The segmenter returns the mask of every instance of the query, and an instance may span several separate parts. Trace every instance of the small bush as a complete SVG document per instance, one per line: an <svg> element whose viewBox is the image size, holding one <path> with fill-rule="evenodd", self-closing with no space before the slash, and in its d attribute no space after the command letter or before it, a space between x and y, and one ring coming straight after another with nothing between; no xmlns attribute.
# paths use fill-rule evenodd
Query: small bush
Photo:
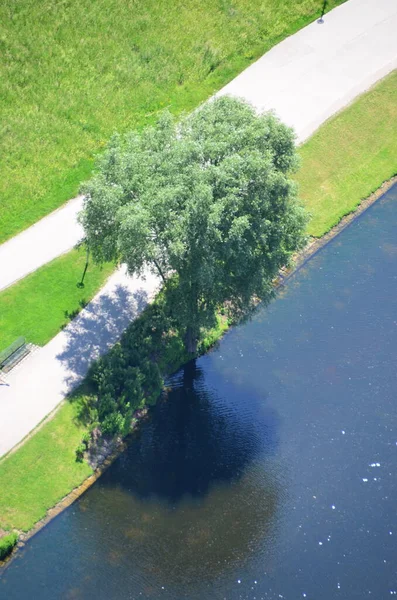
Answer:
<svg viewBox="0 0 397 600"><path fill-rule="evenodd" d="M85 432L81 440L81 443L77 446L76 451L76 460L77 462L81 462L83 461L85 452L88 450L91 440L91 433L89 432Z"/></svg>
<svg viewBox="0 0 397 600"><path fill-rule="evenodd" d="M83 462L84 456L85 450L86 452L86 448L85 444L81 443L77 446L75 453L76 451L76 461L79 462Z"/></svg>
<svg viewBox="0 0 397 600"><path fill-rule="evenodd" d="M4 560L12 551L18 540L18 535L14 532L0 538L0 560Z"/></svg>
<svg viewBox="0 0 397 600"><path fill-rule="evenodd" d="M90 432L85 432L83 435L82 440L82 444L85 445L86 448L88 448L91 439L91 435Z"/></svg>
<svg viewBox="0 0 397 600"><path fill-rule="evenodd" d="M217 322L216 326L206 332L202 332L202 336L199 342L198 346L198 350L200 354L204 354L213 347L227 330L229 326L229 323L226 317L223 316L224 313L221 312L217 318Z"/></svg>

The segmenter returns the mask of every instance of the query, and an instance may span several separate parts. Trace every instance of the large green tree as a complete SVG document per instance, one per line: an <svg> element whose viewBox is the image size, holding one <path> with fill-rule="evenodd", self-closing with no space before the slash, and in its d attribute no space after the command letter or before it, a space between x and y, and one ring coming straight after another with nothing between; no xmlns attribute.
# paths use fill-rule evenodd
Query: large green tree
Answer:
<svg viewBox="0 0 397 600"><path fill-rule="evenodd" d="M187 351L195 352L201 327L213 325L218 307L226 303L231 312L239 316L249 314L258 299L266 302L272 295L272 281L278 271L304 242L305 213L296 200L296 187L289 175L298 165L293 132L271 114L257 115L254 109L245 102L227 97L222 97L207 103L195 112L178 122L167 112L162 114L155 125L137 133L113 137L106 152L99 162L97 173L82 189L86 197L81 219L92 255L96 261L115 260L126 264L131 274L143 275L146 269L156 272L167 287L172 307L185 334Z"/></svg>

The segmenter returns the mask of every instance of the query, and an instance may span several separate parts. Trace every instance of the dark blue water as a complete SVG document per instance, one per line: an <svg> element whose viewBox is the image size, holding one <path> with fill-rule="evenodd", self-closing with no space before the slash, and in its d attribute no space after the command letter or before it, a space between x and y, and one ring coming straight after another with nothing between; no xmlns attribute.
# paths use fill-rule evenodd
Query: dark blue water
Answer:
<svg viewBox="0 0 397 600"><path fill-rule="evenodd" d="M253 321L228 333L214 352L188 365L170 381L170 387L131 446L79 501L33 538L0 579L0 598L10 600L98 599L231 600L243 599L382 600L397 595L397 185L296 274L269 308L260 310Z"/></svg>

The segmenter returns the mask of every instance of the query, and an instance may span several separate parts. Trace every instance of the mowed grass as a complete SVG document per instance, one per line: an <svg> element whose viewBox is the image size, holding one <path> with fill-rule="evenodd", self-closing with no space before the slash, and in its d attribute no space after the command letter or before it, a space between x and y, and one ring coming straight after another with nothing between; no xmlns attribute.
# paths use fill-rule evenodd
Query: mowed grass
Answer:
<svg viewBox="0 0 397 600"><path fill-rule="evenodd" d="M90 263L85 276L83 289L76 286L81 280L86 258L84 247L72 251L54 260L9 288L0 293L0 350L4 349L18 337L23 336L30 342L40 345L44 345L60 331L61 327L69 322L71 317L83 307L92 298L114 269L114 265L106 264L101 267Z"/></svg>
<svg viewBox="0 0 397 600"><path fill-rule="evenodd" d="M195 107L276 43L318 17L323 4L322 0L150 0L69 0L63 3L56 0L8 0L0 4L0 190L0 243L28 226L75 195L81 181L87 178L92 168L93 158L116 129L120 132L144 125L152 120L157 111L167 106L175 113ZM344 0L328 0L327 9L332 9Z"/></svg>
<svg viewBox="0 0 397 600"><path fill-rule="evenodd" d="M40 429L20 448L14 453L0 460L0 529L28 531L39 520L45 516L46 511L81 483L93 472L86 462L77 462L75 452L84 432L83 428L77 421L77 404L67 402L62 405L53 418Z"/></svg>
<svg viewBox="0 0 397 600"><path fill-rule="evenodd" d="M303 162L297 178L303 203L313 215L307 231L313 236L320 237L338 223L343 216L353 211L363 199L379 188L382 183L397 174L397 71L395 71L362 96L350 106L326 122L299 150Z"/></svg>

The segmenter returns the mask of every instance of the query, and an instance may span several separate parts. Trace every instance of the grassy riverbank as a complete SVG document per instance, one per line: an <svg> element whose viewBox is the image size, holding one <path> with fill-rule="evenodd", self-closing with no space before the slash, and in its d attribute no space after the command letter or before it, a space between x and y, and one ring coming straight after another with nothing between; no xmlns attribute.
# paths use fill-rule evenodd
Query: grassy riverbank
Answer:
<svg viewBox="0 0 397 600"><path fill-rule="evenodd" d="M312 234L321 235L329 229L332 221L349 212L359 203L367 188L369 192L397 171L397 165L393 157L395 139L391 140L388 134L395 125L389 121L395 110L397 95L397 75L393 73L350 107L325 124L300 150L302 157L302 168L298 175L303 199L314 215L310 228ZM78 401L63 404L53 420L47 423L16 452L0 462L0 530L28 530L64 495L83 480L90 471L87 465L75 461L75 450L85 430L77 418L79 405ZM161 355L157 358L163 375L185 361L180 340L175 333L163 347ZM205 335L202 351L222 335L226 323L220 323L219 328ZM361 159L365 165L366 187L359 186L360 160L356 160L354 148L359 148ZM341 144L344 153L342 163L338 149L338 138L343 137L344 127L348 127L350 144ZM351 197L342 194L346 186L350 186ZM145 313L140 319L147 319L151 311ZM376 168L381 165L383 170L380 176Z"/></svg>
<svg viewBox="0 0 397 600"><path fill-rule="evenodd" d="M302 200L313 216L308 228L309 235L320 237L338 223L342 217L354 210L360 202L380 187L382 183L397 174L397 71L395 71L348 107L325 123L299 150L303 164L297 175Z"/></svg>
<svg viewBox="0 0 397 600"><path fill-rule="evenodd" d="M93 157L104 145L115 130L120 132L149 123L158 111L168 105L174 113L192 109L220 88L271 47L318 17L323 4L320 0L197 0L144 0L138 3L127 0L73 0L61 3L54 1L9 0L0 4L2 31L0 38L0 113L4 124L0 145L0 243L28 226L75 195L81 181L87 178L92 168ZM328 0L328 11L345 0Z"/></svg>
<svg viewBox="0 0 397 600"><path fill-rule="evenodd" d="M31 438L16 451L0 462L0 528L7 530L17 529L21 531L28 531L40 519L45 515L46 511L82 482L92 471L86 462L76 462L75 450L81 439L84 429L77 419L78 407L75 403L66 402L59 409L53 419L40 428Z"/></svg>

